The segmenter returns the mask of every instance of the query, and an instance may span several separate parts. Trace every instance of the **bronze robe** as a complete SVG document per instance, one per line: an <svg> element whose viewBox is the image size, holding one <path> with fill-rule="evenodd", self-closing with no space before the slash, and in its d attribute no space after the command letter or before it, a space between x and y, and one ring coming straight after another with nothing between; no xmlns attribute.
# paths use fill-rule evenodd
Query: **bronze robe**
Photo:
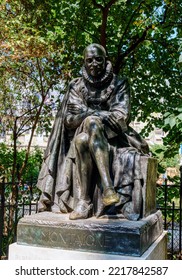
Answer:
<svg viewBox="0 0 182 280"><path fill-rule="evenodd" d="M140 156L149 153L148 144L140 137L140 135L129 126L130 114L130 89L127 79L120 80L117 76L113 75L111 79L104 83L90 83L82 77L73 80L70 84L59 111L58 111L45 153L44 159L38 180L38 186L42 192L40 200L40 210L44 210L45 206L53 204L61 212L66 213L73 210L78 200L77 194L78 182L75 170L75 166L74 137L84 131L84 120L79 124L79 116L74 115L67 111L67 104L79 104L85 108L94 110L97 112L102 112L106 115L112 114L117 119L118 125L116 130L103 121L105 128L105 133L110 149L110 169L111 177L113 181L115 189L121 197L120 204L117 209L122 208L123 204L131 200L132 186L135 180L142 180L140 161ZM97 170L94 171L93 187L90 191L90 195L92 199L94 207L94 212L97 217L103 214L103 206L101 196L101 192L100 179Z"/></svg>

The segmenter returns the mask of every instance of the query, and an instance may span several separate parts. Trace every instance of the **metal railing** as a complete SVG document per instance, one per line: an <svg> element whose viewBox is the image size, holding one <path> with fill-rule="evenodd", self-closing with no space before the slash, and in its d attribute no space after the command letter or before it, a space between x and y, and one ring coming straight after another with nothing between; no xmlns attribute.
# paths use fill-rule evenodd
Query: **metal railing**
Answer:
<svg viewBox="0 0 182 280"><path fill-rule="evenodd" d="M34 191L36 187L35 183L19 184L20 183L15 184L16 191L17 195L15 201L12 201L10 194L8 191L11 187L11 183L0 182L0 259L7 258L8 254L8 248L10 244L16 241L17 226L19 219L25 215L30 215L38 212L38 205L39 193ZM161 210L163 214L164 222L164 229L168 231L168 259L182 259L182 228L181 224L182 206L182 187L179 185L168 185L166 181L165 184L161 186L157 186L157 208ZM174 196L174 200L172 200L171 196Z"/></svg>
<svg viewBox="0 0 182 280"><path fill-rule="evenodd" d="M17 231L17 226L19 219L26 215L30 215L34 213L37 213L38 209L38 204L39 194L33 196L33 189L35 184L31 183L27 184L17 183L13 186L16 190L16 199L12 200L11 196L11 192L9 192L13 184L9 183L1 182L0 185L0 259L7 258L8 254L8 248L10 244L16 241Z"/></svg>
<svg viewBox="0 0 182 280"><path fill-rule="evenodd" d="M179 185L171 185L167 183L167 180L165 180L164 184L159 186L157 186L157 208L161 210L163 214L164 224L164 229L167 230L168 234L168 258L171 259L177 259L181 260L182 258L182 180Z"/></svg>

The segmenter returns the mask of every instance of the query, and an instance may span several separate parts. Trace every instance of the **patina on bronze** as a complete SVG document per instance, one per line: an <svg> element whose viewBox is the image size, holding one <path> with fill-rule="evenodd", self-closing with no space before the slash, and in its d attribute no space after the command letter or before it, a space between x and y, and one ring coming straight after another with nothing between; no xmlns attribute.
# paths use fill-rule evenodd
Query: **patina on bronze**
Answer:
<svg viewBox="0 0 182 280"><path fill-rule="evenodd" d="M105 214L110 215L123 214L125 218L132 220L137 220L141 218L142 204L142 187L141 156L149 153L148 145L141 137L140 135L129 126L130 118L130 87L127 78L119 79L113 72L111 63L107 58L105 50L101 45L95 44L91 44L84 51L84 64L82 68L82 76L71 81L61 107L57 114L53 128L48 143L38 181L38 187L41 189L42 193L39 203L39 211L45 211L50 210L54 212L66 213L70 212L69 219L73 220L80 219L86 219L93 215L99 217Z"/></svg>
<svg viewBox="0 0 182 280"><path fill-rule="evenodd" d="M163 231L163 226L162 215L160 211L156 211L155 214L150 215L136 222L134 221L107 218L103 219L97 219L94 217L84 220L69 220L69 214L59 215L55 213L47 212L35 214L21 218L18 224L17 239L17 243L20 245L25 245L38 246L52 248L57 248L69 250L74 250L107 254L137 256L141 256L162 233Z"/></svg>

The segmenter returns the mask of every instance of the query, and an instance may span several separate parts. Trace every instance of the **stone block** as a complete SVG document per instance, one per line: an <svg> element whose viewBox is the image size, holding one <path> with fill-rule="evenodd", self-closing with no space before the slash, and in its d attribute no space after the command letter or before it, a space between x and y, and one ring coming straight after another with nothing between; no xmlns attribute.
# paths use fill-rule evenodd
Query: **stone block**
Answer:
<svg viewBox="0 0 182 280"><path fill-rule="evenodd" d="M144 182L142 191L143 195L143 217L146 217L151 214L155 212L156 212L156 191L157 171L157 161L155 158L142 156L141 159L141 171L143 176L143 180Z"/></svg>
<svg viewBox="0 0 182 280"><path fill-rule="evenodd" d="M161 212L157 210L157 212L149 216L138 221L129 221L125 219L111 219L107 218L101 219L97 219L94 217L84 220L69 220L69 215L65 214L59 214L48 212L44 212L21 218L18 224L17 237L17 244L55 248L77 251L120 255L141 256L149 247L163 232L163 224Z"/></svg>
<svg viewBox="0 0 182 280"><path fill-rule="evenodd" d="M167 260L167 233L163 232L141 256L139 257L123 255L109 254L102 253L84 252L72 250L68 250L58 249L53 248L41 247L42 246L37 247L29 245L22 245L14 243L9 246L9 255L8 259L11 260L70 260L78 260L76 261L83 260Z"/></svg>

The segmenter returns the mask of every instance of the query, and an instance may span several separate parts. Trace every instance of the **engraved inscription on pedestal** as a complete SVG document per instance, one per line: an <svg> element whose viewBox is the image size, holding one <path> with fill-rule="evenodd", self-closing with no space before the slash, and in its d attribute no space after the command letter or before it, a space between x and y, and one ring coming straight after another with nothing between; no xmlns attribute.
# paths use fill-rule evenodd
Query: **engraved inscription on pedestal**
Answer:
<svg viewBox="0 0 182 280"><path fill-rule="evenodd" d="M32 227L27 225L23 233L28 236L25 238L27 243L32 242L32 236L34 236L37 245L47 244L46 246L53 248L61 248L70 249L68 248L75 249L73 248L82 249L86 248L89 250L94 251L107 250L112 251L111 243L115 248L117 245L113 240L113 236L116 236L116 234L112 232L108 233L100 232L98 231L90 232L86 230L81 230L67 229L61 228L61 232L59 228L54 228L54 231L52 231L52 228L40 227L36 231ZM19 239L24 238L20 233Z"/></svg>
<svg viewBox="0 0 182 280"><path fill-rule="evenodd" d="M149 216L146 218L136 222L123 219L98 219L92 218L82 221L70 221L68 215L49 213L41 213L26 217L21 219L18 226L18 230L17 243L26 245L40 246L52 248L57 248L69 250L74 250L92 252L123 255L141 256L150 245L159 237L163 230L161 212L159 211L154 214Z"/></svg>

